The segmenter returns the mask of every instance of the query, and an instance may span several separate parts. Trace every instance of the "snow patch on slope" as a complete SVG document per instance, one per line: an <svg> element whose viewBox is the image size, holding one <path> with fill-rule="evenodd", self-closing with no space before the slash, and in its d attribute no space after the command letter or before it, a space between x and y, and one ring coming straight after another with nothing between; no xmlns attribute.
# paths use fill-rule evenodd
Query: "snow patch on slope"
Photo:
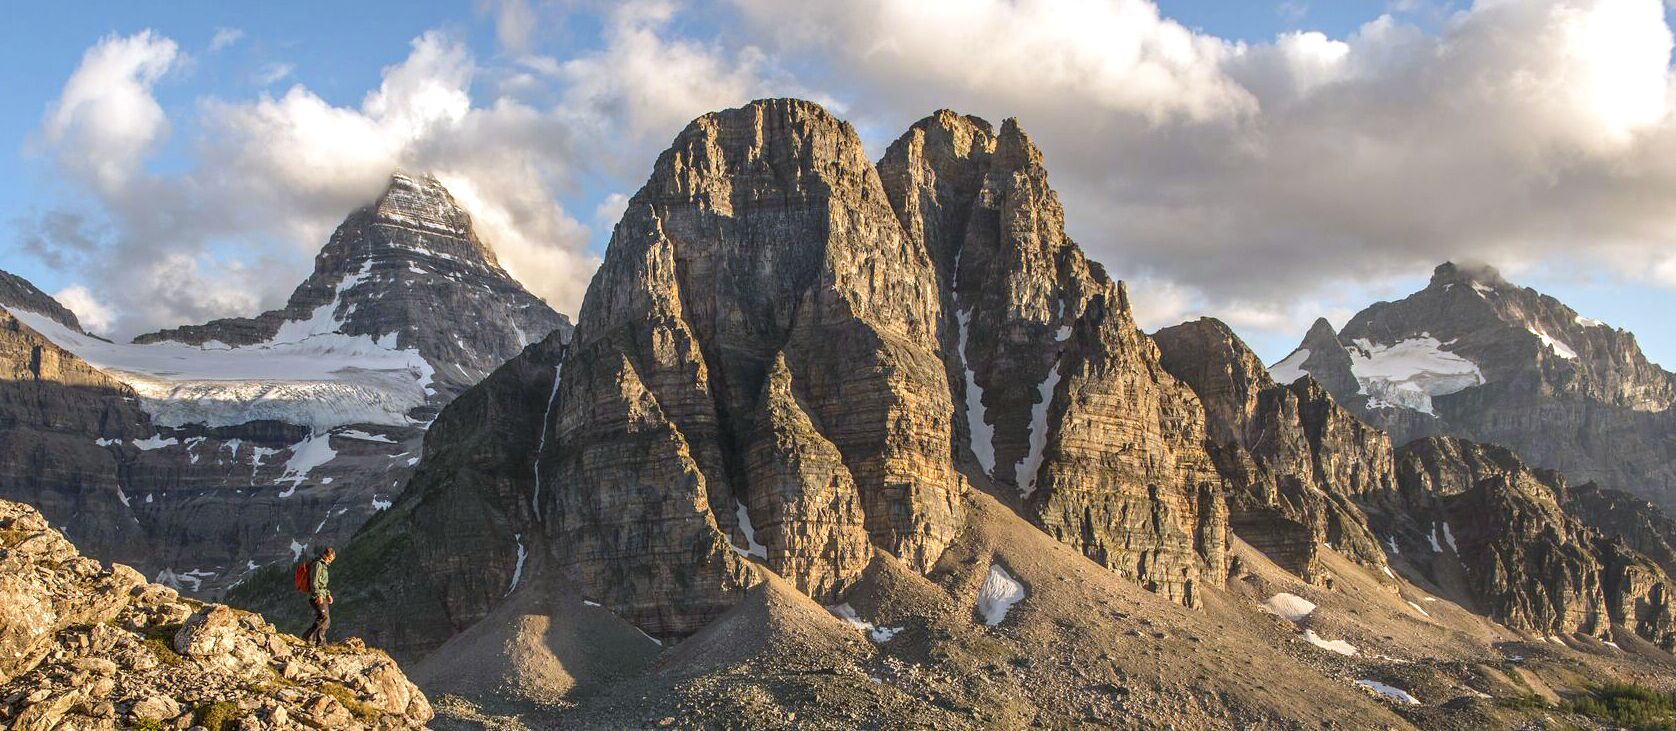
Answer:
<svg viewBox="0 0 1676 731"><path fill-rule="evenodd" d="M325 434L317 435L313 434L291 447L292 456L286 463L283 474L276 482L290 481L292 486L278 497L287 497L294 492L297 486L305 480L313 469L328 462L336 456L336 452L330 445L330 435Z"/></svg>
<svg viewBox="0 0 1676 731"><path fill-rule="evenodd" d="M1048 414L1054 391L1061 377L1059 370L1059 362L1057 358L1053 366L1038 388L1038 400L1033 406L1031 415L1028 451L1026 455L1021 461L1016 475L1019 482L1021 494L1026 498L1034 492L1048 437Z"/></svg>
<svg viewBox="0 0 1676 731"><path fill-rule="evenodd" d="M737 505L736 516L739 526L747 541L747 546L743 548L732 544L733 549L742 556L762 558L767 559L766 547L757 540L756 533L745 504L739 501Z"/></svg>
<svg viewBox="0 0 1676 731"><path fill-rule="evenodd" d="M1576 351L1563 342L1551 336L1543 329L1533 326L1527 326L1527 331L1538 338L1544 346L1552 350L1558 357L1573 361L1578 357Z"/></svg>
<svg viewBox="0 0 1676 731"><path fill-rule="evenodd" d="M1367 339L1358 339L1347 349L1352 361L1352 370L1360 385L1360 393L1370 396L1370 402L1379 401L1434 415L1432 399L1437 396L1447 395L1485 383L1481 370L1472 361L1443 349L1443 343L1427 334L1388 345L1376 344Z"/></svg>
<svg viewBox="0 0 1676 731"><path fill-rule="evenodd" d="M1308 348L1299 348L1282 360L1269 367L1268 372L1277 384L1291 384L1306 374L1302 367L1312 353Z"/></svg>
<svg viewBox="0 0 1676 731"><path fill-rule="evenodd" d="M1369 679L1360 679L1355 682L1360 687L1367 689L1396 702L1406 705L1419 705L1420 701L1407 692L1389 685Z"/></svg>
<svg viewBox="0 0 1676 731"><path fill-rule="evenodd" d="M875 643L880 644L890 641L905 628L902 627L881 627L860 618L856 610L848 603L837 604L826 608L835 616L868 635L869 639Z"/></svg>
<svg viewBox="0 0 1676 731"><path fill-rule="evenodd" d="M1263 610L1295 623L1300 622L1316 609L1317 605L1299 596L1289 593L1281 592L1271 597L1261 605Z"/></svg>
<svg viewBox="0 0 1676 731"><path fill-rule="evenodd" d="M978 593L976 608L986 625L995 626L1002 622L1012 607L1026 597L1025 587L998 564L991 564L988 574Z"/></svg>
<svg viewBox="0 0 1676 731"><path fill-rule="evenodd" d="M1319 648L1345 656L1354 656L1358 654L1358 649L1344 640L1329 640L1322 637L1311 630L1306 629L1303 634L1303 638L1311 644Z"/></svg>

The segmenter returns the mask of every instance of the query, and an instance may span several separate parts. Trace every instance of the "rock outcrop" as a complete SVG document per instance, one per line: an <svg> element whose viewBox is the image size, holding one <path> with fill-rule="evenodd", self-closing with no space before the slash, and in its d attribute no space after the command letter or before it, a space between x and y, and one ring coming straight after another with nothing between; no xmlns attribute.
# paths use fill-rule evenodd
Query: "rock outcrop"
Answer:
<svg viewBox="0 0 1676 731"><path fill-rule="evenodd" d="M1568 489L1560 473L1526 467L1510 450L1446 437L1431 437L1405 445L1397 459L1399 494L1371 500L1370 518L1407 566L1416 568L1460 602L1512 628L1547 635L1581 633L1607 638L1616 623L1667 649L1676 647L1669 593L1676 585L1662 567L1621 540L1601 533L1564 510Z"/></svg>
<svg viewBox="0 0 1676 731"><path fill-rule="evenodd" d="M956 451L970 476L1055 537L1102 564L1154 590L1191 605L1196 585L1222 582L1226 528L1219 480L1204 447L1203 416L1191 391L1162 370L1156 346L1135 325L1125 292L1064 233L1064 211L1049 183L1041 154L1015 120L1005 120L998 134L983 120L942 110L917 123L891 146L877 167L905 235L933 261L942 291L941 340L959 427Z"/></svg>
<svg viewBox="0 0 1676 731"><path fill-rule="evenodd" d="M1573 479L1629 492L1669 510L1676 507L1676 451L1669 446L1676 435L1676 376L1645 359L1632 334L1585 317L1550 296L1508 283L1493 268L1446 263L1437 268L1426 288L1399 301L1377 303L1360 312L1336 334L1325 321L1318 322L1295 352L1273 367L1279 381L1307 372L1370 422L1390 431L1397 444L1427 435L1448 435L1507 446L1531 464L1561 471Z"/></svg>
<svg viewBox="0 0 1676 731"><path fill-rule="evenodd" d="M15 277L0 277L0 303L6 307L0 369L23 373L44 364L45 372L0 383L0 429L11 435L0 447L0 496L37 505L91 554L141 567L148 576L204 598L214 598L264 565L287 565L310 549L345 543L366 520L393 504L416 465L426 427L442 405L532 342L569 329L568 322L512 280L473 231L469 218L434 178L397 174L379 200L349 216L317 257L315 272L293 293L287 307L254 318L225 320L143 336L130 345L110 342L85 333L59 304Z"/></svg>
<svg viewBox="0 0 1676 731"><path fill-rule="evenodd" d="M1385 552L1370 530L1357 500L1396 487L1390 439L1337 404L1320 385L1305 377L1289 384L1275 384L1256 355L1223 322L1208 318L1160 330L1153 337L1163 354L1162 367L1194 389L1204 407L1215 460L1222 476L1229 481L1229 519L1232 531L1283 567L1310 581L1323 579L1319 553L1330 546L1377 570L1386 567Z"/></svg>
<svg viewBox="0 0 1676 731"><path fill-rule="evenodd" d="M323 648L309 647L295 637L279 634L258 615L181 598L171 587L147 583L139 573L121 563L105 567L83 556L32 507L0 500L0 723L19 731L46 731L50 729L187 728L289 729L293 728L398 729L420 728L433 717L429 702L387 655L354 641Z"/></svg>

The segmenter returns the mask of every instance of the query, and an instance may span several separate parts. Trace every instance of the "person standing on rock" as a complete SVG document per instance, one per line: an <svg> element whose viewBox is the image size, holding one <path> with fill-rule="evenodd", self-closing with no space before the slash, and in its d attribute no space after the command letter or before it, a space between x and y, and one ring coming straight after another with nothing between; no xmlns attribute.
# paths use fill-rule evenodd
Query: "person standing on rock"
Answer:
<svg viewBox="0 0 1676 731"><path fill-rule="evenodd" d="M312 645L327 645L326 632L330 624L330 605L334 602L329 587L329 566L336 558L335 548L327 547L309 567L309 597L315 616L313 623L304 635L304 639Z"/></svg>

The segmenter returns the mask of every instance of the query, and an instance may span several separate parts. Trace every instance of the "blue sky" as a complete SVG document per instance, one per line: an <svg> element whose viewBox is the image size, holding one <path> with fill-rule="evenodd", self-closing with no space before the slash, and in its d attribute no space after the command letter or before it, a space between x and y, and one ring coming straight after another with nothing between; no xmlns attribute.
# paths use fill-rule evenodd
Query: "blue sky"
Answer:
<svg viewBox="0 0 1676 731"><path fill-rule="evenodd" d="M979 3L980 11L923 18L936 3L881 2L878 18L859 10L744 0L697 4L486 1L482 3L294 3L247 6L213 2L14 4L0 33L0 261L50 292L82 286L119 334L276 305L301 277L325 235L392 164L436 168L484 221L509 268L535 290L571 311L618 208L686 118L763 95L809 95L855 123L874 153L916 117L944 105L993 118L1018 115L1043 148L1077 240L1130 286L1148 327L1206 313L1226 318L1270 361L1285 354L1317 313L1339 322L1366 303L1412 292L1442 258L1484 259L1591 316L1635 331L1654 360L1676 365L1676 337L1662 320L1676 285L1676 228L1662 221L1676 190L1660 83L1668 84L1668 27L1601 39L1573 34L1550 2L1530 0L1483 12L1467 3L1361 1L1266 3L1161 0L1162 22L1146 19L1146 0L1027 0ZM167 69L132 93L154 100L166 121L120 180L91 178L85 117L54 138L43 123L92 49L149 32L139 45ZM1456 89L1516 74L1587 94L1563 105L1498 93L1456 99ZM1658 0L1563 0L1627 30L1665 13ZM1462 53L1491 31L1530 43L1505 58ZM73 216L76 238L40 238L58 214ZM1577 53L1600 55L1599 73L1574 76ZM1139 62L1098 57L1131 40ZM279 129L297 153L261 149ZM867 45L900 27L912 43ZM331 161L312 181L303 160ZM1478 66L1445 65L1439 58L1475 57ZM353 133L369 152L333 141Z"/></svg>

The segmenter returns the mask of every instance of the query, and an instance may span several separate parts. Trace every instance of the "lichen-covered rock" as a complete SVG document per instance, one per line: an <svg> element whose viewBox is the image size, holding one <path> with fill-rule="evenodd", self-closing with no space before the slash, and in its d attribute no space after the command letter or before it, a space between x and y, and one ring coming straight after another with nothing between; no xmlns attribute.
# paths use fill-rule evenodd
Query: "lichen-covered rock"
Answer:
<svg viewBox="0 0 1676 731"><path fill-rule="evenodd" d="M81 556L29 506L0 501L0 643L0 726L20 731L129 728L143 720L181 729L218 719L244 729L291 729L306 718L322 728L369 729L421 729L432 716L429 702L386 654L352 642L321 648L308 646L295 637L279 634L259 616L220 605L192 605L165 586L146 584L140 574L119 564L106 569ZM13 607L51 607L47 613L13 612Z"/></svg>

